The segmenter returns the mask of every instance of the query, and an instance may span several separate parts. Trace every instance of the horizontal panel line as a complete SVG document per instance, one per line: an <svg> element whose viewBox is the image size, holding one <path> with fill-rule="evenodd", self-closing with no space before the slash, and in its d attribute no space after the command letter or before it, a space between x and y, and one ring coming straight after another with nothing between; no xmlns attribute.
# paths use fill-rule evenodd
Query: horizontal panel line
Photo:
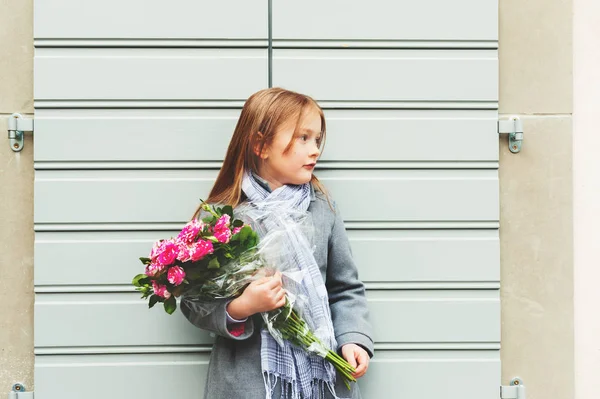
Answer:
<svg viewBox="0 0 600 399"><path fill-rule="evenodd" d="M323 100L317 99L322 108L327 109L345 109L349 108L356 109L417 109L462 109L466 110L475 109L483 109L498 110L498 102L496 101L409 101L345 101Z"/></svg>
<svg viewBox="0 0 600 399"><path fill-rule="evenodd" d="M184 221L179 222L165 223L83 223L79 224L37 223L34 226L34 231L39 232L62 231L176 231L182 228ZM349 230L402 229L418 230L419 229L470 229L499 229L499 221L432 222L428 221L418 222L357 222L347 221L344 226Z"/></svg>
<svg viewBox="0 0 600 399"><path fill-rule="evenodd" d="M44 170L111 169L211 169L217 170L221 168L223 162L217 161L38 161L33 163L36 170ZM317 165L316 170L333 169L499 169L499 162L493 161L382 161L320 161Z"/></svg>
<svg viewBox="0 0 600 399"><path fill-rule="evenodd" d="M71 347L37 347L33 350L35 355L62 355L111 354L146 354L193 353L209 353L213 345L192 345L170 346L148 345L150 346L93 346ZM374 343L375 351L419 350L449 350L458 351L481 350L492 350L496 351L500 349L500 342L459 342L455 343L449 342L445 342L435 343L431 342L423 343L415 342L413 343Z"/></svg>
<svg viewBox="0 0 600 399"><path fill-rule="evenodd" d="M93 109L97 108L108 109L125 109L136 108L140 109L201 108L234 108L238 109L243 106L245 99L221 100L168 100L164 99L148 100L116 100L104 99L100 100L78 99L67 100L51 99L35 99L33 108L40 109ZM323 109L397 109L426 110L435 109L478 110L482 109L489 110L498 110L498 101L374 101L337 101L317 99Z"/></svg>
<svg viewBox="0 0 600 399"><path fill-rule="evenodd" d="M273 39L273 48L288 48L292 49L297 48L307 49L314 48L347 49L498 49L498 40L464 41L424 40L318 40L284 39Z"/></svg>
<svg viewBox="0 0 600 399"><path fill-rule="evenodd" d="M500 350L501 347L500 342L445 342L441 343L435 342L421 342L399 343L387 343L379 342L375 344L375 350L452 350Z"/></svg>
<svg viewBox="0 0 600 399"><path fill-rule="evenodd" d="M91 100L80 99L68 100L37 99L34 102L34 108L38 109L142 109L168 109L175 108L180 109L195 108L225 108L240 109L244 106L245 99L221 100L167 100L160 99L156 100Z"/></svg>
<svg viewBox="0 0 600 399"><path fill-rule="evenodd" d="M153 346L96 346L74 347L38 347L34 349L34 355L44 355L99 354L122 354L147 353L151 354L158 353L210 353L212 345L192 345L170 346Z"/></svg>
<svg viewBox="0 0 600 399"><path fill-rule="evenodd" d="M350 230L356 230L387 229L408 229L412 230L425 229L499 229L499 221L417 221L395 222L367 222L349 221L345 223L345 227Z"/></svg>
<svg viewBox="0 0 600 399"><path fill-rule="evenodd" d="M467 282L439 281L441 282L364 282L365 286L367 290L496 290L500 288L500 281L479 281ZM111 285L36 285L34 289L34 293L131 293L136 292L132 284L113 284Z"/></svg>
<svg viewBox="0 0 600 399"><path fill-rule="evenodd" d="M500 281L487 281L481 282L477 281L469 282L459 282L442 281L438 282L364 282L365 286L367 290L491 290L489 289L495 290L500 289Z"/></svg>
<svg viewBox="0 0 600 399"><path fill-rule="evenodd" d="M268 48L268 39L175 39L79 39L39 38L34 40L34 46L37 48L65 48L69 47L86 48L181 48L264 48Z"/></svg>

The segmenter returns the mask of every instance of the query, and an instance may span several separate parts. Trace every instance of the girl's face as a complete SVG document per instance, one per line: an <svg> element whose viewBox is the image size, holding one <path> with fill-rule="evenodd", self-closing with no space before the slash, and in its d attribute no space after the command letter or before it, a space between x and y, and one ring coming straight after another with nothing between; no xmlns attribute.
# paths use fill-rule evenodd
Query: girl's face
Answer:
<svg viewBox="0 0 600 399"><path fill-rule="evenodd" d="M321 135L321 119L317 109L312 109L305 113L299 124L297 133L295 135L296 125L296 120L291 120L283 124L276 133L270 146L264 149L261 157L263 161L258 171L259 176L268 181L272 191L286 184L300 185L307 183L311 180L313 171L320 153ZM289 150L285 151L291 142Z"/></svg>

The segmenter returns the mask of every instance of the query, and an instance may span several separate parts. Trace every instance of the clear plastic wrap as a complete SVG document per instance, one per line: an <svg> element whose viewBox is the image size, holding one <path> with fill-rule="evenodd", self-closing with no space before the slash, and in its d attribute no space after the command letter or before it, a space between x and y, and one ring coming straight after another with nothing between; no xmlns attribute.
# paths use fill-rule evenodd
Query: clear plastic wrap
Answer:
<svg viewBox="0 0 600 399"><path fill-rule="evenodd" d="M243 290L254 280L280 272L287 300L283 307L262 314L264 323L272 337L282 346L286 340L310 353L320 356L331 362L342 375L346 383L355 380L351 375L355 370L331 348L335 342L325 287L314 257L313 237L315 233L310 213L291 209L288 204L271 201L267 204L256 203L239 205L235 210L228 206L220 208L204 204L203 219L189 222L176 239L162 240L156 244L149 258L140 258L146 266L146 274L134 277L134 283L145 297L150 297L150 306L157 302L165 302L165 310L172 314L175 297L180 296L193 300L204 317L215 310L216 301L220 299L232 299L242 294ZM317 300L321 306L311 307ZM168 252L171 247L176 256ZM317 312L313 308L326 310Z"/></svg>

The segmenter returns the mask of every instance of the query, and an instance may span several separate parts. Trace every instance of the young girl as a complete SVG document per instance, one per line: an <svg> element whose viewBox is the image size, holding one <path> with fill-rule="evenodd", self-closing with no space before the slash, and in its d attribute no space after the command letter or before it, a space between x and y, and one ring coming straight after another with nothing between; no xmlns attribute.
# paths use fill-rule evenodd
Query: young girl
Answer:
<svg viewBox="0 0 600 399"><path fill-rule="evenodd" d="M228 149L223 165L207 201L211 203L229 204L235 207L243 202L266 202L287 198L292 206L305 210L311 214L314 226L314 258L309 261L317 276L311 289L325 296L325 304L309 302L311 311L322 306L326 324L331 327L335 348L356 369L355 378L363 377L373 354L373 343L364 286L359 279L341 216L322 184L313 174L325 137L325 121L323 111L315 101L307 96L279 88L272 88L257 92L248 99L243 108ZM325 398L361 398L358 386L353 383L349 392L340 377L336 378L324 359L287 346L282 349L263 328L260 313L279 308L286 303L281 273L252 282L235 300L220 300L216 310L208 315L202 313L200 304L189 298L182 298L181 310L190 322L217 335L210 360L204 399Z"/></svg>

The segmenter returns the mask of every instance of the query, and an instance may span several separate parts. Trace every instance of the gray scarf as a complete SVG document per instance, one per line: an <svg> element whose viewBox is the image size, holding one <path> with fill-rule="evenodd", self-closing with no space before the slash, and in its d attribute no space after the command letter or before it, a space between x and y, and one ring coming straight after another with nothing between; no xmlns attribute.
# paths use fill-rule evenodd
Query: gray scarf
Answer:
<svg viewBox="0 0 600 399"><path fill-rule="evenodd" d="M298 214L306 214L311 200L311 183L300 185L285 185L270 192L250 173L246 173L242 183L242 189L259 216L257 232L261 238L269 231L285 231L281 252L284 263L302 272L300 281L284 277L284 287L291 297L302 298L300 312L313 332L330 348L337 348L334 334L326 288L309 241L303 229L295 219ZM261 363L268 399L272 398L274 386L280 381L282 399L311 398L321 398L328 389L335 397L334 386L336 376L334 367L322 357L309 353L292 345L287 340L282 347L271 335L266 328L261 333Z"/></svg>

